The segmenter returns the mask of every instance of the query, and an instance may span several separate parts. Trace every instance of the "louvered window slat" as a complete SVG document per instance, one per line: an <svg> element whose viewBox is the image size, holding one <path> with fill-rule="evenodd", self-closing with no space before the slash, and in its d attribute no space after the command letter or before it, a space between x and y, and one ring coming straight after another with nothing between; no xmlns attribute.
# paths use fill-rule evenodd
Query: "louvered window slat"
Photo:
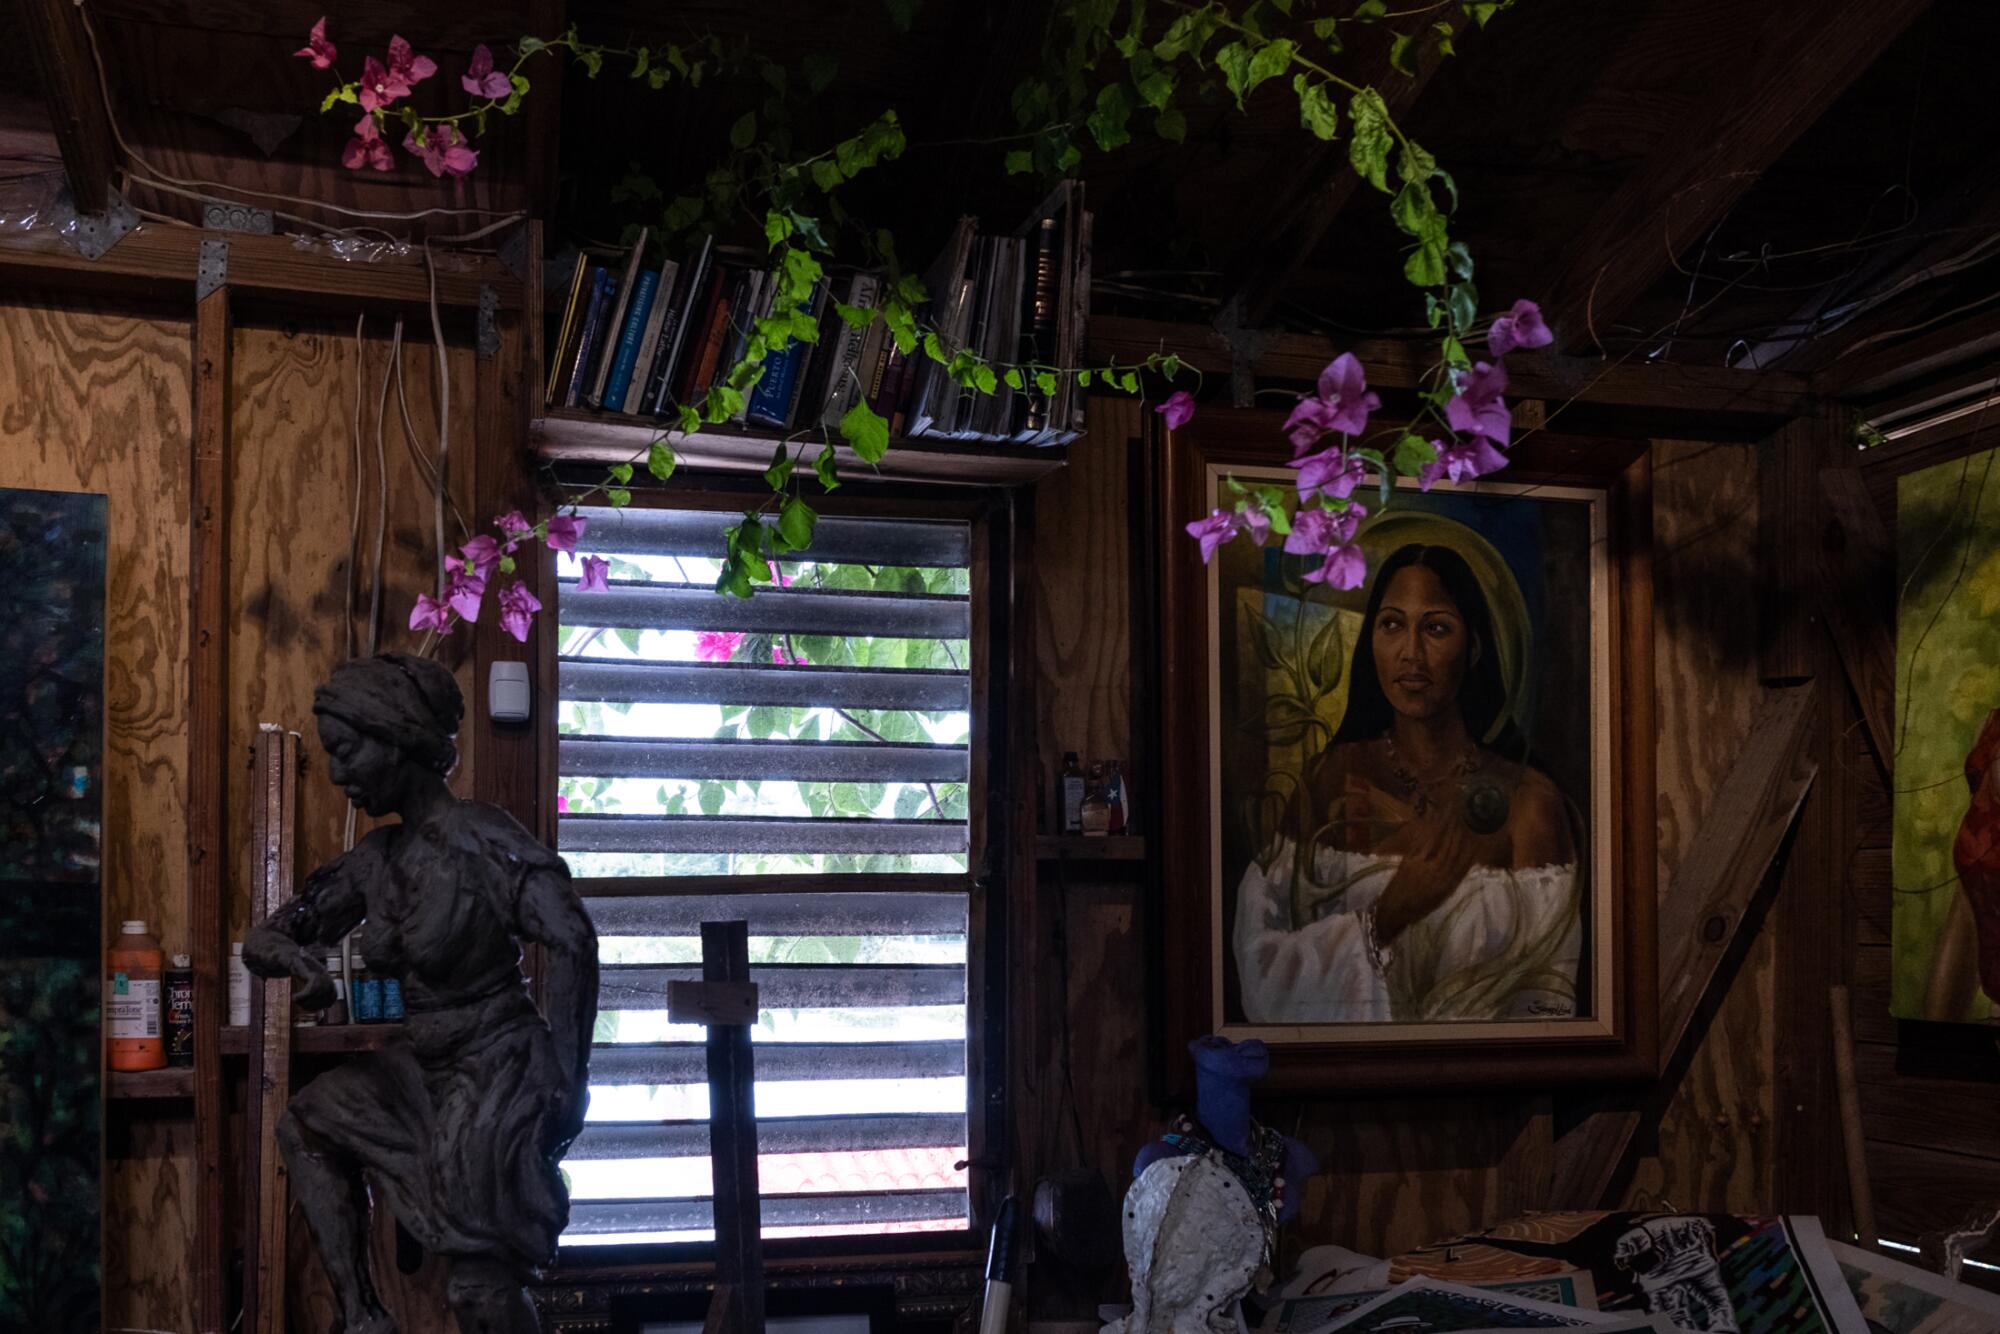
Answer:
<svg viewBox="0 0 2000 1334"><path fill-rule="evenodd" d="M699 926L704 920L746 920L761 1011L753 1031L765 1234L962 1230L970 1224L962 1160L968 1157L968 876L974 851L969 816L978 740L973 713L972 533L964 522L822 517L810 547L777 566L784 581L745 601L711 592L729 516L704 511L585 509L589 525L578 553L612 561L609 591L582 591L577 556L559 561L558 841L600 936L601 970L590 1118L564 1164L573 1191L569 1246L706 1239L713 1227L703 1030L667 1022L667 983L700 977Z"/></svg>

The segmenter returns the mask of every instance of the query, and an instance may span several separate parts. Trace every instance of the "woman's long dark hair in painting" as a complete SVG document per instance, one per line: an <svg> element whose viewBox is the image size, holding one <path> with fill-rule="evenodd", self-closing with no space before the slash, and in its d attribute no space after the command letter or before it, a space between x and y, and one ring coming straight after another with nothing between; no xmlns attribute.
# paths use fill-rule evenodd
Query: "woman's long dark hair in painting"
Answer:
<svg viewBox="0 0 2000 1334"><path fill-rule="evenodd" d="M1346 707L1331 744L1372 740L1388 733L1394 716L1375 666L1371 635L1384 595L1400 570L1419 565L1433 571L1459 608L1472 641L1481 648L1468 665L1458 701L1469 733L1481 745L1516 760L1526 760L1526 746L1510 718L1495 736L1488 736L1508 707L1488 598L1466 559L1450 547L1411 543L1399 548L1379 566L1369 592L1360 634L1356 637L1350 661Z"/></svg>

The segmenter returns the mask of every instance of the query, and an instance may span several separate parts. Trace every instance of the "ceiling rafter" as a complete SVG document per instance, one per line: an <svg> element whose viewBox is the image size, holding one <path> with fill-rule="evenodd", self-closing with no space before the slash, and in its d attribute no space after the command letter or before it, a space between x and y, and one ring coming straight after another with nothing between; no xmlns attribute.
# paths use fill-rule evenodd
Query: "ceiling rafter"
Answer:
<svg viewBox="0 0 2000 1334"><path fill-rule="evenodd" d="M17 0L21 34L26 41L61 155L70 193L79 214L101 214L109 204L112 177L117 163L112 127L101 96L81 15L69 0Z"/></svg>
<svg viewBox="0 0 2000 1334"><path fill-rule="evenodd" d="M1931 0L1786 0L1769 6L1748 64L1730 88L1708 100L1706 114L1669 139L1599 208L1565 252L1553 279L1544 285L1549 320L1564 351L1602 349L1609 328L1695 242L1718 223L1768 169L1922 12Z"/></svg>

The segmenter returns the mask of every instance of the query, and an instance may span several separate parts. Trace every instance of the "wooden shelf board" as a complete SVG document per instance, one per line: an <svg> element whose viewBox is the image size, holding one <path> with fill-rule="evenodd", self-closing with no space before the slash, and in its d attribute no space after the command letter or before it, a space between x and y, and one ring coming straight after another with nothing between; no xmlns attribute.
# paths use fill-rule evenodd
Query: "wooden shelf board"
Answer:
<svg viewBox="0 0 2000 1334"><path fill-rule="evenodd" d="M194 1068L187 1066L144 1071L106 1071L106 1096L113 1099L141 1099L192 1098L194 1093Z"/></svg>
<svg viewBox="0 0 2000 1334"><path fill-rule="evenodd" d="M1038 835L1036 839L1037 860L1143 861L1146 856L1146 842L1144 836L1124 835L1108 835L1102 836L1066 834L1062 835Z"/></svg>
<svg viewBox="0 0 2000 1334"><path fill-rule="evenodd" d="M300 249L290 237L211 232L196 228L141 224L97 260L87 260L47 227L0 238L0 278L10 285L73 287L119 293L143 293L192 302L201 242L214 238L228 242L227 285L233 297L287 306L323 304L351 310L363 303L389 303L414 308L428 305L429 281L421 255L347 261L316 249ZM477 307L481 286L492 286L503 309L519 309L525 285L496 259L436 251L438 300L442 307Z"/></svg>
<svg viewBox="0 0 2000 1334"><path fill-rule="evenodd" d="M293 1053L347 1053L380 1049L403 1032L402 1024L323 1024L293 1028L291 1043ZM221 1051L228 1055L246 1055L249 1048L249 1031L243 1026L222 1027Z"/></svg>
<svg viewBox="0 0 2000 1334"><path fill-rule="evenodd" d="M835 444L836 460L842 479L996 486L1027 484L1064 466L1068 448L918 439L894 440L882 461L871 468L842 443ZM646 449L664 425L651 420L560 408L531 422L531 444L542 459L558 462L610 463L643 460ZM761 474L769 467L779 436L737 428L712 427L671 441L682 468ZM799 437L805 444L805 467L818 452L817 438Z"/></svg>

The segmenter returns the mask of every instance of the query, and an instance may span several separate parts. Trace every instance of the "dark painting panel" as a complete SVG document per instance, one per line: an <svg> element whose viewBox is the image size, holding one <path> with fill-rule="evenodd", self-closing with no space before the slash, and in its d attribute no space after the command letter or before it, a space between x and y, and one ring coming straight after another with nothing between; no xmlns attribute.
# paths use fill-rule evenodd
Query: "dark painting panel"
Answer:
<svg viewBox="0 0 2000 1334"><path fill-rule="evenodd" d="M103 935L100 861L103 781L106 502L103 496L0 489L0 1331L96 1329L101 1310L101 1105L100 954Z"/></svg>

